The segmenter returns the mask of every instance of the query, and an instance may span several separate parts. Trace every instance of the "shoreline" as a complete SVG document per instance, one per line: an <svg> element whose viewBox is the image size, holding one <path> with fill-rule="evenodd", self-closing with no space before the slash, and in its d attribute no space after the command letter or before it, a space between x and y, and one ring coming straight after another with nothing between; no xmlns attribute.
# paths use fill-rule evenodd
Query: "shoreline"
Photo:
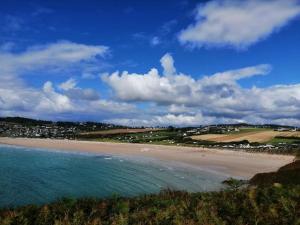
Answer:
<svg viewBox="0 0 300 225"><path fill-rule="evenodd" d="M258 173L269 172L275 171L282 166L293 161L294 156L286 155L274 155L267 153L252 153L239 151L223 150L193 147L171 146L144 144L120 143L68 140L48 139L13 138L2 137L0 139L0 144L12 145L19 146L53 150L61 150L70 152L106 154L120 156L139 156L157 159L162 161L178 163L184 164L201 169L206 169L234 177L243 177L244 179L248 179Z"/></svg>

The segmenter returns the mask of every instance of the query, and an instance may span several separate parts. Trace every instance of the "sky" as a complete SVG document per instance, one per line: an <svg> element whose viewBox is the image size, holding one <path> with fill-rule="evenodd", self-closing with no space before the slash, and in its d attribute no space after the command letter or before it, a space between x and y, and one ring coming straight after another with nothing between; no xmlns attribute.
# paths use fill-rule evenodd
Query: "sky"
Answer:
<svg viewBox="0 0 300 225"><path fill-rule="evenodd" d="M30 0L26 1L10 0L2 0L0 10L0 116L20 116L40 119L78 121L95 121L134 126L193 126L222 123L249 123L260 124L273 123L287 125L300 126L300 0L177 0L154 1L122 0Z"/></svg>

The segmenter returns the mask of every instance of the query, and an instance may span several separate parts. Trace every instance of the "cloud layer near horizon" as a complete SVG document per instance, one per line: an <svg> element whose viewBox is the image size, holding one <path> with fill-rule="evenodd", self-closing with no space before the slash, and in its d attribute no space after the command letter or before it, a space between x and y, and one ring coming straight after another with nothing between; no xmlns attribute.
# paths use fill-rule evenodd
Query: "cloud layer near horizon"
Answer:
<svg viewBox="0 0 300 225"><path fill-rule="evenodd" d="M145 74L131 73L125 71L121 72L115 72L109 75L105 74L102 78L112 89L116 97L121 101L132 102L146 102L155 104L155 107L166 107L165 114L156 115L148 119L126 119L118 120L125 124L135 123L136 124L141 123L146 125L159 124L192 125L225 122L279 123L283 121L290 124L300 124L300 84L290 85L279 85L262 88L258 88L254 86L250 88L244 88L238 84L239 80L255 76L267 75L271 70L271 66L265 64L217 73L197 79L192 76L176 72L174 65L174 61L170 53L162 57L161 62L163 69L163 76L155 67Z"/></svg>

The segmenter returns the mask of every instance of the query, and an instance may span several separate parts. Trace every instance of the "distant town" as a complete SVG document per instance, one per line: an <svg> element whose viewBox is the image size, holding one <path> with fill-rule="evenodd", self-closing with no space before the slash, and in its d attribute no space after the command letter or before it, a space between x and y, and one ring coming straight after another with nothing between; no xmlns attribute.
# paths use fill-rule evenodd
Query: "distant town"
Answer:
<svg viewBox="0 0 300 225"><path fill-rule="evenodd" d="M277 153L290 153L300 150L300 128L296 127L275 125L265 125L237 124L225 124L204 126L176 128L177 127L152 127L148 128L140 127L129 127L111 124L91 122L56 122L39 120L17 117L9 117L5 118L0 118L0 136L5 137L41 138L62 139L74 139L100 141L106 141L132 143L142 143L185 146L189 146L228 149L236 150L259 151Z"/></svg>
<svg viewBox="0 0 300 225"><path fill-rule="evenodd" d="M38 120L31 119L18 117L9 117L5 118L0 118L0 136L15 137L38 138L44 138L67 139L75 139L78 133L85 132L103 130L113 129L120 128L125 128L122 126L118 126L110 124L89 122L57 122Z"/></svg>

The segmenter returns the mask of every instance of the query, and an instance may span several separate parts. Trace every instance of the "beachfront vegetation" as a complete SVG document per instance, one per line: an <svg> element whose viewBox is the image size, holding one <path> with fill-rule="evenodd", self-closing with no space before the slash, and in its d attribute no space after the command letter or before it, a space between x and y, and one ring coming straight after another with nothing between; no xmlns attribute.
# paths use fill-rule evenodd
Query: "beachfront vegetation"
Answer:
<svg viewBox="0 0 300 225"><path fill-rule="evenodd" d="M277 136L275 137L268 142L271 144L300 144L300 137L296 137L290 136L292 137L282 136Z"/></svg>
<svg viewBox="0 0 300 225"><path fill-rule="evenodd" d="M4 210L0 212L0 225L17 224L35 224L40 225L45 224L49 225L54 224L74 225L78 224L138 224L142 225L151 224L164 224L168 225L175 224L214 224L218 225L225 224L231 225L238 224L242 225L246 224L295 225L300 223L300 186L290 186L272 185L274 186L259 188L251 188L236 190L226 190L218 192L202 193L190 193L178 191L164 191L159 194L132 198L127 198L115 197L107 200L85 199L78 200L66 199L42 206L28 206L12 210Z"/></svg>
<svg viewBox="0 0 300 225"><path fill-rule="evenodd" d="M21 225L25 224L30 225L41 225L45 224L49 225L53 224L58 225L79 225L94 224L103 225L107 224L122 225L128 224L151 225L158 224L173 225L246 225L300 225L300 161L296 161L283 167L274 173L259 174L250 180L250 186L246 186L244 181L230 179L225 182L229 187L218 192L194 193L167 190L157 194L147 195L138 197L128 198L115 196L109 199L63 199L53 203L41 206L31 205L14 209L6 209L0 210L0 225Z"/></svg>
<svg viewBox="0 0 300 225"><path fill-rule="evenodd" d="M233 225L237 224L242 225L248 224L265 225L296 225L300 224L300 186L289 186L273 185L273 186L258 188L250 188L234 190L224 190L219 192L201 193L190 193L178 191L164 191L158 194L149 195L132 198L127 198L115 197L107 200L85 199L78 200L66 199L42 206L28 206L12 210L4 210L0 212L0 225L16 224L20 225L25 224L39 225L46 224L66 225L93 224L113 224L117 225L126 224L138 224L142 225L153 224L164 224L169 225L176 224L181 225L185 224L216 225Z"/></svg>

